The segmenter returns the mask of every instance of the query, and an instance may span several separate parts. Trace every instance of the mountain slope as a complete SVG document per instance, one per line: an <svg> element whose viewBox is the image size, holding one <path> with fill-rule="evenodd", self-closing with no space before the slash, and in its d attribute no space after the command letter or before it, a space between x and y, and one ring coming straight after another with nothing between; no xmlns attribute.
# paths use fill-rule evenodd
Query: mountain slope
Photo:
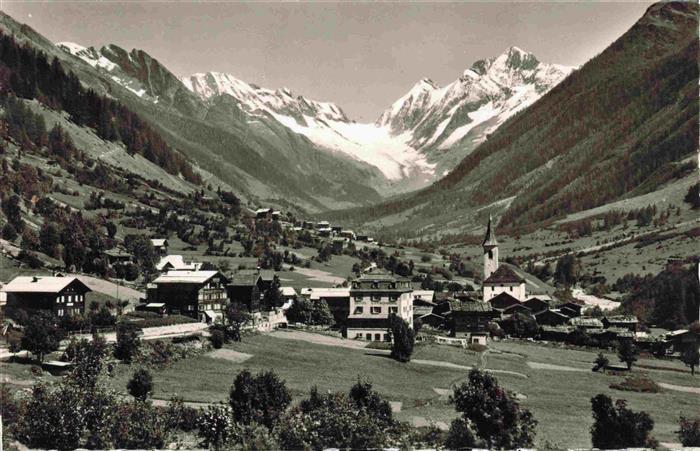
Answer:
<svg viewBox="0 0 700 451"><path fill-rule="evenodd" d="M453 167L493 130L514 113L530 104L570 73L571 68L541 63L531 54L514 47L496 58L478 61L457 80L443 88L436 87L430 80L422 80L408 93L399 99L373 124L358 123L348 118L341 108L332 103L309 100L302 96L295 96L287 89L270 90L242 81L229 74L213 72L196 74L182 79L184 85L204 101L210 103L228 97L241 112L253 117L270 116L293 132L306 137L319 146L377 167L389 181L389 191L406 191L422 187Z"/></svg>
<svg viewBox="0 0 700 451"><path fill-rule="evenodd" d="M0 13L0 29L19 41L43 51L51 58L56 57L67 69L76 74L82 84L98 93L117 99L145 119L175 148L198 163L203 169L220 178L232 187L243 197L258 203L274 203L280 206L311 211L368 204L382 199L377 190L387 183L378 169L356 159L320 148L305 137L292 132L272 116L251 117L226 100L205 102L191 91L171 72L154 58L139 50L128 52L113 45L97 49L66 43L55 45L27 26L18 23L5 14Z"/></svg>
<svg viewBox="0 0 700 451"><path fill-rule="evenodd" d="M443 179L424 190L368 209L336 213L332 217L360 219L379 226L387 225L404 236L434 234L467 230L488 211L501 214L501 225L518 227L547 220L653 190L672 178L687 175L697 165L681 162L696 153L698 138L698 37L698 5L689 3L661 3L651 6L633 27L604 51L576 71L530 107L512 117Z"/></svg>

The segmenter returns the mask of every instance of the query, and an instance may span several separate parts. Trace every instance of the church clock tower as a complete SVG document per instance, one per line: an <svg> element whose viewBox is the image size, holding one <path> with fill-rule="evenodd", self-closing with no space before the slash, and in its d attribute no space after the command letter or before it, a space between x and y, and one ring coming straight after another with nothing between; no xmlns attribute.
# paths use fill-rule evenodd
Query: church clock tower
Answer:
<svg viewBox="0 0 700 451"><path fill-rule="evenodd" d="M492 229L492 219L490 214L484 241L482 245L484 252L484 280L486 280L491 274L497 270L499 265L498 260L498 244L496 238L495 233Z"/></svg>

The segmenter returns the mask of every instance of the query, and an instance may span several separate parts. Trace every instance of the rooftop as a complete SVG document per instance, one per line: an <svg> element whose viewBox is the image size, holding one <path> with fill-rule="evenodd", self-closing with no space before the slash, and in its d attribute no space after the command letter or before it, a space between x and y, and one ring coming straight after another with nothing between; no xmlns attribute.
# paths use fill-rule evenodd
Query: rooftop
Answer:
<svg viewBox="0 0 700 451"><path fill-rule="evenodd" d="M204 283L213 277L221 274L216 270L202 271L173 270L166 273L160 276L152 282L156 284L169 283Z"/></svg>
<svg viewBox="0 0 700 451"><path fill-rule="evenodd" d="M84 286L87 291L92 291L76 277L35 276L21 276L15 278L2 288L0 291L5 292L36 293L58 293L75 281Z"/></svg>
<svg viewBox="0 0 700 451"><path fill-rule="evenodd" d="M486 302L476 301L461 301L451 300L449 302L451 311L470 312L492 312L493 310L490 304Z"/></svg>
<svg viewBox="0 0 700 451"><path fill-rule="evenodd" d="M518 283L523 283L526 281L516 274L512 269L505 265L500 265L497 270L492 273L483 283L485 284Z"/></svg>

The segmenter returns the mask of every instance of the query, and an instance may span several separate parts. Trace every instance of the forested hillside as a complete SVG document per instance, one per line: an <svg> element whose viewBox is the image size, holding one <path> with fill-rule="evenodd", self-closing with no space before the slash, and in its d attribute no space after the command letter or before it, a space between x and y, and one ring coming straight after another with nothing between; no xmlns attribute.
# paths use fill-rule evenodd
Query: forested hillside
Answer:
<svg viewBox="0 0 700 451"><path fill-rule="evenodd" d="M183 156L178 153L163 140L152 128L119 102L97 94L94 90L84 88L75 74L66 72L58 59L54 58L49 62L45 54L26 45L20 47L13 38L0 33L0 94L5 95L11 93L21 98L38 100L52 109L66 111L76 125L92 127L100 137L106 140L122 142L130 154L139 154L162 167L171 174L180 175L186 180L195 183L201 183L201 178Z"/></svg>
<svg viewBox="0 0 700 451"><path fill-rule="evenodd" d="M449 221L490 210L501 215L500 226L519 226L550 220L567 214L592 208L629 196L651 192L670 180L688 175L696 165L684 160L696 153L698 138L698 35L698 4L674 2L654 4L633 27L604 51L572 74L533 105L505 123L443 179L423 191L369 208L335 213L330 216L335 219L355 219L361 222L383 221L399 234L409 236L418 228L421 233L442 231L456 227Z"/></svg>

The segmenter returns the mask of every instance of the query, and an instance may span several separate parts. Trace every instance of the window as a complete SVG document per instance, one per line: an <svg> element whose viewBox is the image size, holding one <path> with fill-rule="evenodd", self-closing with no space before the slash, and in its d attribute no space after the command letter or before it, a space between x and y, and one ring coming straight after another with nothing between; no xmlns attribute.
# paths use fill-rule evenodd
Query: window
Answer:
<svg viewBox="0 0 700 451"><path fill-rule="evenodd" d="M390 335L387 333L385 333L384 336L384 341L388 341L386 342L390 341Z"/></svg>
<svg viewBox="0 0 700 451"><path fill-rule="evenodd" d="M57 316L61 317L64 316L64 310L62 309L58 309L57 314Z"/></svg>
<svg viewBox="0 0 700 451"><path fill-rule="evenodd" d="M381 301L381 296L379 295L372 295L371 298L372 301L375 302Z"/></svg>
<svg viewBox="0 0 700 451"><path fill-rule="evenodd" d="M366 332L365 337L367 341L371 341L372 335L371 333L367 333Z"/></svg>
<svg viewBox="0 0 700 451"><path fill-rule="evenodd" d="M382 337L381 339L382 334L378 333L376 333L375 336L375 341L381 341Z"/></svg>
<svg viewBox="0 0 700 451"><path fill-rule="evenodd" d="M375 307L371 307L371 313L374 314L380 314L381 312L381 307L377 307L379 306Z"/></svg>
<svg viewBox="0 0 700 451"><path fill-rule="evenodd" d="M513 286L509 287L509 291L513 292L511 291L513 291L513 287L511 287Z"/></svg>
<svg viewBox="0 0 700 451"><path fill-rule="evenodd" d="M362 314L363 312L363 307L359 306L357 307L355 307L354 314Z"/></svg>
<svg viewBox="0 0 700 451"><path fill-rule="evenodd" d="M389 313L394 313L394 314L398 313L398 307L389 307Z"/></svg>

